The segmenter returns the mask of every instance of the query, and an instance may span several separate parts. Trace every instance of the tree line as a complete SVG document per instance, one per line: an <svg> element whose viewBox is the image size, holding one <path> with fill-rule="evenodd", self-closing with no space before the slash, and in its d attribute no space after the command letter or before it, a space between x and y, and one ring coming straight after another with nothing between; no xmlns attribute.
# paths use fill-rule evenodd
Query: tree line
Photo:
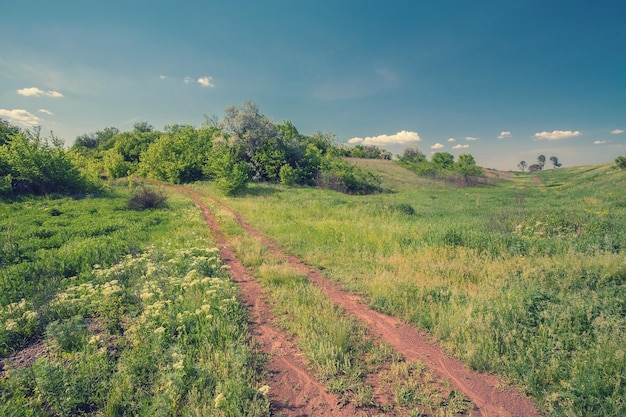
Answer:
<svg viewBox="0 0 626 417"><path fill-rule="evenodd" d="M337 144L332 134L319 132L309 135L302 135L290 121L275 123L260 112L255 102L246 102L241 105L227 107L221 119L209 118L198 128L188 125L169 125L159 132L147 122L136 123L130 131L123 132L114 127L78 136L70 149L63 149L63 142L54 137L42 138L39 129L23 131L0 118L0 194L8 195L26 193L38 194L91 192L102 186L102 180L120 178L134 175L177 184L210 179L227 194L235 194L244 190L251 181L269 181L292 185L304 185L328 187L345 193L362 194L381 191L379 178L372 173L348 162L345 156L391 159L391 153L373 146L359 146L351 148Z"/></svg>
<svg viewBox="0 0 626 417"><path fill-rule="evenodd" d="M527 162L523 160L518 163L518 166L524 173L526 169L531 173L542 171L546 163L546 158L543 154L538 156L537 162L529 166ZM557 168L562 166L557 156L551 156L549 159L553 166L553 168Z"/></svg>
<svg viewBox="0 0 626 417"><path fill-rule="evenodd" d="M460 154L455 162L454 155L447 152L437 152L432 155L429 161L423 152L416 146L411 147L407 147L399 157L400 164L420 175L453 183L467 186L476 185L484 176L482 168L477 165L474 157L470 154Z"/></svg>

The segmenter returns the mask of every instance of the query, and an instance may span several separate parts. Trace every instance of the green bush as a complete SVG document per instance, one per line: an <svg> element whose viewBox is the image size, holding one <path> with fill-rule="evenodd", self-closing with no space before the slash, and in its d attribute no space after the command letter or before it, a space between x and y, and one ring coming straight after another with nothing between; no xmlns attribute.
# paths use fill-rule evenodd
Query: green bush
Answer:
<svg viewBox="0 0 626 417"><path fill-rule="evenodd" d="M616 158L615 161L617 167L622 169L626 169L626 156L620 156Z"/></svg>
<svg viewBox="0 0 626 417"><path fill-rule="evenodd" d="M85 319L80 316L74 316L67 319L54 321L49 324L46 329L46 333L51 345L60 349L63 351L73 351L82 348L85 342L87 334L87 328Z"/></svg>

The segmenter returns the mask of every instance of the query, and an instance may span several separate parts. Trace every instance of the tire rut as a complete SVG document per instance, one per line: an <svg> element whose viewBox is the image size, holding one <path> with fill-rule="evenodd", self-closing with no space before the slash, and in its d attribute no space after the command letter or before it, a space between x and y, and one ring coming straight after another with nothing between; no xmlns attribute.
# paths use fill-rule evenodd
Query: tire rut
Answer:
<svg viewBox="0 0 626 417"><path fill-rule="evenodd" d="M362 296L347 291L323 276L320 270L307 265L295 256L287 254L274 242L255 229L238 214L219 199L184 186L176 186L150 181L155 184L178 190L194 201L201 209L219 247L224 262L231 267L233 278L241 287L243 302L250 310L252 318L250 323L252 334L264 353L269 354L270 360L267 366L272 386L270 393L272 411L287 416L325 415L330 416L348 416L358 414L356 408L350 405L342 406L337 396L327 392L324 386L311 375L301 354L291 341L288 335L271 324L273 314L268 304L261 299L263 290L237 258L220 229L216 220L201 199L208 199L230 213L244 230L259 240L273 253L284 257L292 265L306 273L309 280L326 294L333 302L358 319L366 326L370 334L389 344L407 360L422 362L439 377L445 380L470 399L475 406L473 412L485 417L542 417L532 400L515 388L507 387L499 377L471 370L461 361L446 354L441 347L427 340L425 333L396 318L369 308Z"/></svg>
<svg viewBox="0 0 626 417"><path fill-rule="evenodd" d="M288 417L301 417L319 415L337 417L357 415L359 411L351 404L344 404L337 395L328 392L327 388L310 373L303 355L290 339L287 333L273 325L274 316L270 307L263 297L263 289L236 256L234 251L221 231L215 218L201 199L210 197L189 188L149 181L154 184L174 189L189 197L202 211L205 221L212 233L212 238L220 250L220 255L224 263L230 267L232 278L239 286L242 300L250 315L248 323L253 340L258 349L268 358L266 363L267 381L270 387L269 396L272 414Z"/></svg>

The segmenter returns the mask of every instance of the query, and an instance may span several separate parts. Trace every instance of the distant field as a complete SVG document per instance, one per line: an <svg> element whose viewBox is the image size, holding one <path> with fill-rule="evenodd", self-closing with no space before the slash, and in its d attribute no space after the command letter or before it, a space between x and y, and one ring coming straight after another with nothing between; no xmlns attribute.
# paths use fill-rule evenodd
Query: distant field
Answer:
<svg viewBox="0 0 626 417"><path fill-rule="evenodd" d="M349 196L317 189L261 185L253 186L248 196L228 199L227 203L265 233L311 264L323 268L331 278L365 295L373 307L425 328L453 353L477 369L502 373L531 393L548 415L623 415L626 411L625 398L626 304L626 174L608 164L551 170L535 174L507 173L495 185L461 189L417 177L388 161L362 161L358 163L380 172L384 186L395 192L366 196Z"/></svg>

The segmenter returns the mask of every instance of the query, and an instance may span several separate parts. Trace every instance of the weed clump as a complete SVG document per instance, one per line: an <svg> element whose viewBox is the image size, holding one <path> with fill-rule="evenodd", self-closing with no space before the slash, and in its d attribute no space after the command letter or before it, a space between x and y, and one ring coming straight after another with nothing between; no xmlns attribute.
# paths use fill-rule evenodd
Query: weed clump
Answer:
<svg viewBox="0 0 626 417"><path fill-rule="evenodd" d="M140 211L148 209L153 209L161 207L165 205L167 198L161 191L156 191L143 187L138 187L133 192L133 196L129 199L127 207L131 210L135 210Z"/></svg>

